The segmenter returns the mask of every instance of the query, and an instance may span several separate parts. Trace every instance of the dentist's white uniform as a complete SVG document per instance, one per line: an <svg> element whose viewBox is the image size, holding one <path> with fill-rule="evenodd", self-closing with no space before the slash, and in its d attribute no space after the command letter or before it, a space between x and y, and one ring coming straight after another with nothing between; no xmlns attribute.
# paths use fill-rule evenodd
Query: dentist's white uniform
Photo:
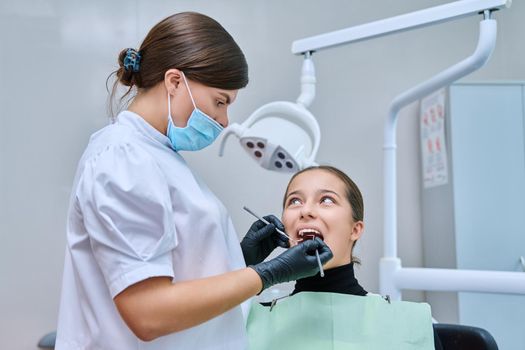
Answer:
<svg viewBox="0 0 525 350"><path fill-rule="evenodd" d="M140 349L226 349L246 349L245 320L240 306L201 325L147 342L140 341L125 324L114 305L113 298L132 284L154 276L170 276L175 282L206 277L245 267L244 260L232 222L224 207L205 185L196 178L180 155L171 149L169 140L136 114L126 111L119 114L117 122L95 133L79 163L72 192L67 225L67 245L57 335L56 349L121 349L125 350Z"/></svg>

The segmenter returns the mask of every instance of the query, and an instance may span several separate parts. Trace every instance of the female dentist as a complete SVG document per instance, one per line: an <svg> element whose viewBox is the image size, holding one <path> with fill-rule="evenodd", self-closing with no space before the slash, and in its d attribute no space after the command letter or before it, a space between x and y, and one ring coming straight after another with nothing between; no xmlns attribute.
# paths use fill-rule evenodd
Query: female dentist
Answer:
<svg viewBox="0 0 525 350"><path fill-rule="evenodd" d="M223 205L187 166L179 151L196 151L210 145L228 123L227 108L235 99L239 89L248 85L247 65L243 54L233 39L219 23L204 15L196 13L179 13L163 20L150 30L139 50L125 49L119 54L119 66L111 99L119 83L129 87L125 97L135 87L136 94L126 109L115 118L115 122L92 135L78 166L72 192L67 224L67 245L57 334L56 349L245 349L247 345L242 303L271 285L314 275L318 272L315 252L318 248L323 264L333 256L330 250L322 241L310 241L286 250L276 258L262 262L276 246L288 247L288 241L280 239L274 227L284 228L278 219L270 216L271 225L255 222L239 246L232 222Z"/></svg>

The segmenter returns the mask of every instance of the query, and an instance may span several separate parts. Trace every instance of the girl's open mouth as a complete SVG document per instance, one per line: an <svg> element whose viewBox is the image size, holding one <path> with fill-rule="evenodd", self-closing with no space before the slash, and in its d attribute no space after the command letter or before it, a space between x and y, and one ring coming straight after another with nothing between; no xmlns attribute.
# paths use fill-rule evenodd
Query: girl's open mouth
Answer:
<svg viewBox="0 0 525 350"><path fill-rule="evenodd" d="M303 229L299 230L298 235L298 243L302 243L306 240L315 239L313 238L317 237L324 241L324 237L321 232L315 229L309 228L305 228L307 229Z"/></svg>

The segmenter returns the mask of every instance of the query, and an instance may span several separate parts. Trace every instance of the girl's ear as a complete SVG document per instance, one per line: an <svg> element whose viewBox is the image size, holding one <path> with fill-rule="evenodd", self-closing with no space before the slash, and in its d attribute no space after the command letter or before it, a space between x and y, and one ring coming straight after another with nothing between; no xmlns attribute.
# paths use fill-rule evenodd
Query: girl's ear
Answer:
<svg viewBox="0 0 525 350"><path fill-rule="evenodd" d="M353 226L352 228L351 235L350 234L351 241L357 241L361 236L364 230L364 222L362 221L357 221Z"/></svg>
<svg viewBox="0 0 525 350"><path fill-rule="evenodd" d="M181 85L182 78L182 74L180 70L176 69L171 69L167 70L164 76L164 84L166 88L166 89L171 95L175 95L177 90Z"/></svg>

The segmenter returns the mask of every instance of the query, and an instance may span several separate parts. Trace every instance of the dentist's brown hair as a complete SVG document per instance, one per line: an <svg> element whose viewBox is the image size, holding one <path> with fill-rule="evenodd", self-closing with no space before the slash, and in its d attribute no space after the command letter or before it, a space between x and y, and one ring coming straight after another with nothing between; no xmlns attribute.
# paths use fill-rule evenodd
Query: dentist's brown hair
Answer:
<svg viewBox="0 0 525 350"><path fill-rule="evenodd" d="M139 71L125 70L124 64L127 48L123 49L118 56L119 68L109 76L116 76L109 98L110 115L112 113L113 102L119 83L129 88L119 100L119 105L129 95L133 87L146 90L162 82L166 71L175 68L183 71L186 77L207 86L227 90L236 90L245 87L248 83L248 67L244 54L232 37L217 21L205 15L194 12L182 12L170 16L161 21L150 30L138 50L141 57Z"/></svg>

